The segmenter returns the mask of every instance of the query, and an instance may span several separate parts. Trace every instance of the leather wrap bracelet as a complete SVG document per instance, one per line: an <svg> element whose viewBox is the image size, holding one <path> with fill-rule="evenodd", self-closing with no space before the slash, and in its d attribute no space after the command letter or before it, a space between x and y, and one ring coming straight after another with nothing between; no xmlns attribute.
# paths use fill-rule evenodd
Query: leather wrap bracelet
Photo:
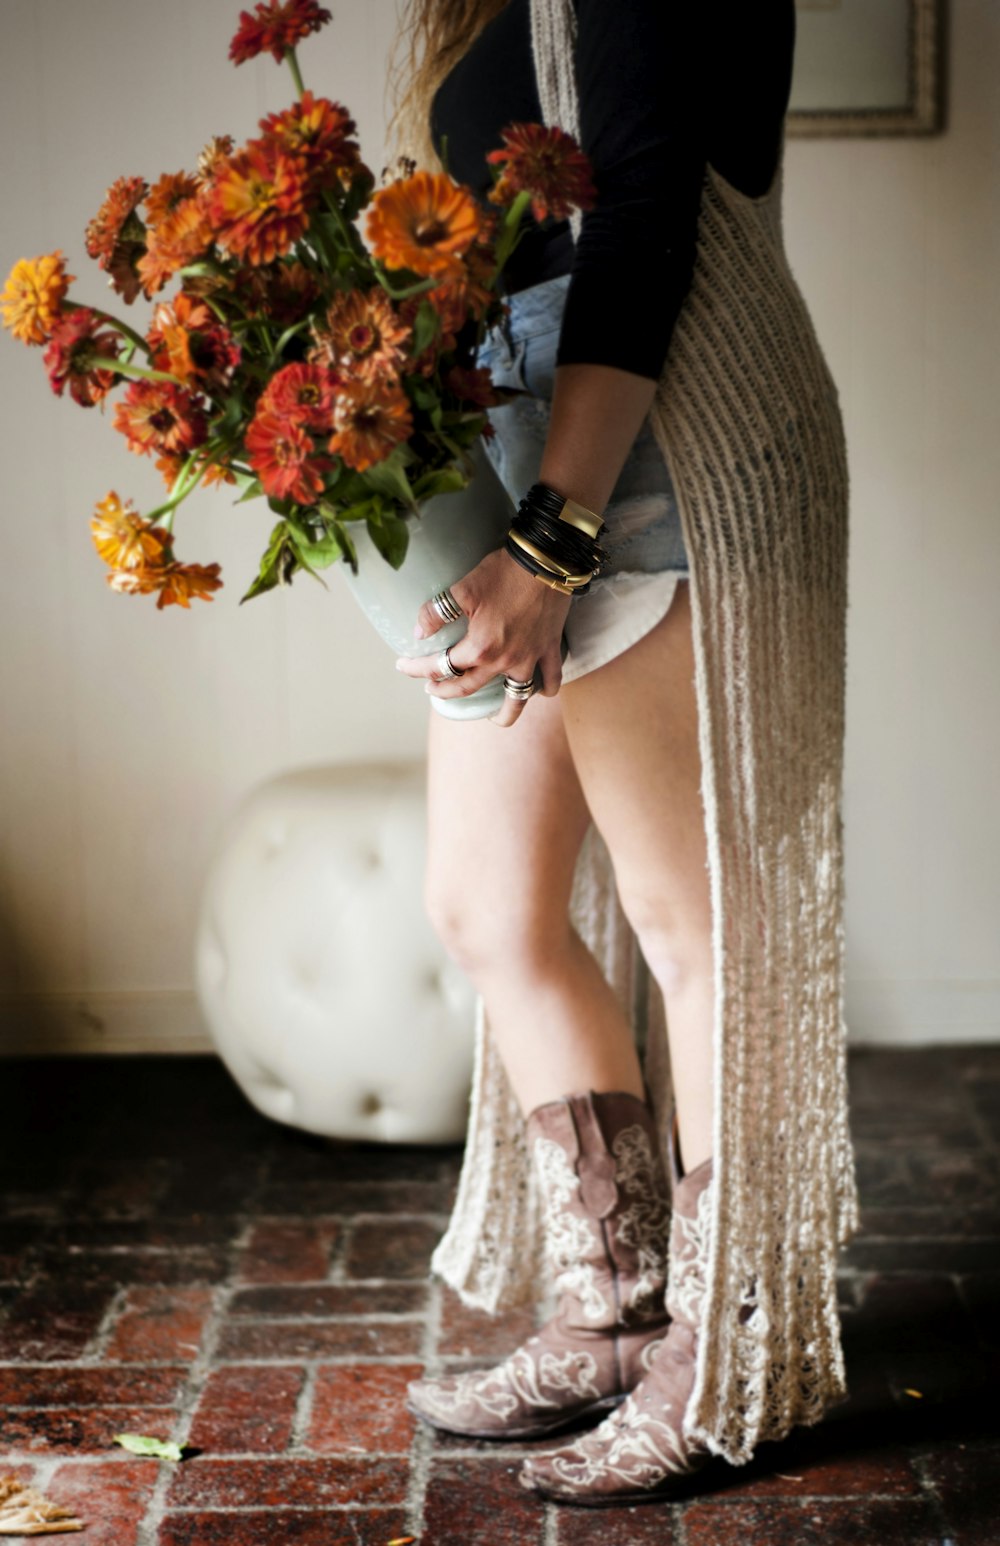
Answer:
<svg viewBox="0 0 1000 1546"><path fill-rule="evenodd" d="M592 581L604 568L605 556L595 540L603 528L603 518L574 501L567 499L544 483L535 483L521 501L518 512L507 535L506 550L525 570L550 587L572 596L586 594Z"/></svg>

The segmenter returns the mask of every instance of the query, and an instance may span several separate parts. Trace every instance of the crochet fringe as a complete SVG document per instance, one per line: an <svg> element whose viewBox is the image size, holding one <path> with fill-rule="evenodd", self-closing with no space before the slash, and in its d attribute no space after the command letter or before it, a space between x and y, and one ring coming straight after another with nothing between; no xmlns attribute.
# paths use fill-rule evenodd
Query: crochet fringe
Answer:
<svg viewBox="0 0 1000 1546"><path fill-rule="evenodd" d="M690 1435L737 1466L796 1424L813 1424L847 1394L835 1284L838 1249L858 1228L858 1200L848 1119L843 991L843 864L841 812L847 591L848 473L839 397L782 244L780 163L771 191L757 200L739 194L710 166L705 175L692 285L677 321L650 420L677 493L688 554L715 962L714 1212L696 1379L685 1426ZM539 1261L537 1209L519 1114L479 1003L477 1063L467 1152L455 1210L432 1266L469 1303L490 1311L537 1295ZM570 914L644 1042L647 1077L666 1144L670 1070L662 1008L617 897L608 853L593 830L580 857ZM539 93L546 121L578 134L571 0L531 0Z"/></svg>

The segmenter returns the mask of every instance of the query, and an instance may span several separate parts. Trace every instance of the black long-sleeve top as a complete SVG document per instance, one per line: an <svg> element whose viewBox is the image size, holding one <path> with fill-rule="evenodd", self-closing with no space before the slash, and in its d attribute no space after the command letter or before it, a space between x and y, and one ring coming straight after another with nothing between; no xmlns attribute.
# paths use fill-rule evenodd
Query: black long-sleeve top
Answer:
<svg viewBox="0 0 1000 1546"><path fill-rule="evenodd" d="M577 17L576 74L580 106L580 139L594 169L598 202L584 217L575 247L568 222L531 222L506 270L505 288L510 293L559 274L571 273L556 362L608 364L657 380L660 375L678 313L690 286L701 193L707 162L741 192L755 198L767 191L774 177L781 127L789 99L795 32L795 0L616 0L574 0ZM493 184L486 155L501 144L501 130L510 123L542 121L531 49L530 0L510 0L441 84L431 106L431 130L439 151L445 139L448 170L484 199Z"/></svg>

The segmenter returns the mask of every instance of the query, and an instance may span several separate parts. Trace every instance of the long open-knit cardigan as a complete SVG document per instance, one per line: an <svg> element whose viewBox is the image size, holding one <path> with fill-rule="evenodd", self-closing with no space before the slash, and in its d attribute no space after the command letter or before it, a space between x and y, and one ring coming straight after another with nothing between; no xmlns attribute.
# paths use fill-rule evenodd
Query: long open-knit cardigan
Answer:
<svg viewBox="0 0 1000 1546"><path fill-rule="evenodd" d="M857 1196L847 1108L843 976L841 792L844 714L848 478L838 395L783 248L780 166L771 190L757 199L740 194L710 166L704 180L692 283L676 324L651 413L652 426L676 489L689 561L704 811L713 920L714 975L714 1191L704 1315L686 1429L735 1465L747 1461L759 1441L780 1438L796 1423L815 1423L846 1391L835 1281L838 1248L858 1226ZM475 1076L467 1148L454 1211L432 1266L467 1302L492 1312L536 1295L541 1254L539 1211L519 1113L479 1001ZM578 863L571 916L633 1021L662 1129L667 1121L670 1081L663 1009L618 900L607 851L592 828ZM571 0L532 0L533 43L545 121L578 134Z"/></svg>

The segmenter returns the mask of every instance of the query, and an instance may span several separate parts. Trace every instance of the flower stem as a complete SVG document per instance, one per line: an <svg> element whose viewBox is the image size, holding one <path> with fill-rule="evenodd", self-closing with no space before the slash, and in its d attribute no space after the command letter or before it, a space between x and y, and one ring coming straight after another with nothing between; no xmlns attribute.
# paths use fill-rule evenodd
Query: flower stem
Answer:
<svg viewBox="0 0 1000 1546"><path fill-rule="evenodd" d="M118 359L95 356L89 362L89 369L105 369L120 374L138 378L169 383L179 386L183 386L182 382L174 375L129 363L122 359Z"/></svg>
<svg viewBox="0 0 1000 1546"><path fill-rule="evenodd" d="M197 464L194 476L190 470L195 466L197 453L191 452L177 476L168 499L148 514L147 518L152 524L156 524L161 516L167 517L162 523L168 531L173 532L173 515L176 508L193 490L204 475L212 461L207 455Z"/></svg>
<svg viewBox="0 0 1000 1546"><path fill-rule="evenodd" d="M517 195L505 214L502 224L501 234L495 251L496 269L490 288L495 287L502 271L523 235L523 216L531 201L531 192L522 192Z"/></svg>
<svg viewBox="0 0 1000 1546"><path fill-rule="evenodd" d="M430 278L422 280L408 287L401 289L394 288L389 280L387 275L379 263L373 261L372 265L377 278L381 286L393 300L404 300L416 295L425 293L434 288L442 281L438 278Z"/></svg>
<svg viewBox="0 0 1000 1546"><path fill-rule="evenodd" d="M150 352L149 344L141 335L117 317L96 306L85 306L81 303L69 301L64 303L67 310L85 309L91 311L95 316L108 323L124 337L130 340L133 345L141 349L148 356Z"/></svg>
<svg viewBox="0 0 1000 1546"><path fill-rule="evenodd" d="M287 50L285 57L285 61L289 66L295 86L300 98L304 95L304 86L299 66L294 48Z"/></svg>

